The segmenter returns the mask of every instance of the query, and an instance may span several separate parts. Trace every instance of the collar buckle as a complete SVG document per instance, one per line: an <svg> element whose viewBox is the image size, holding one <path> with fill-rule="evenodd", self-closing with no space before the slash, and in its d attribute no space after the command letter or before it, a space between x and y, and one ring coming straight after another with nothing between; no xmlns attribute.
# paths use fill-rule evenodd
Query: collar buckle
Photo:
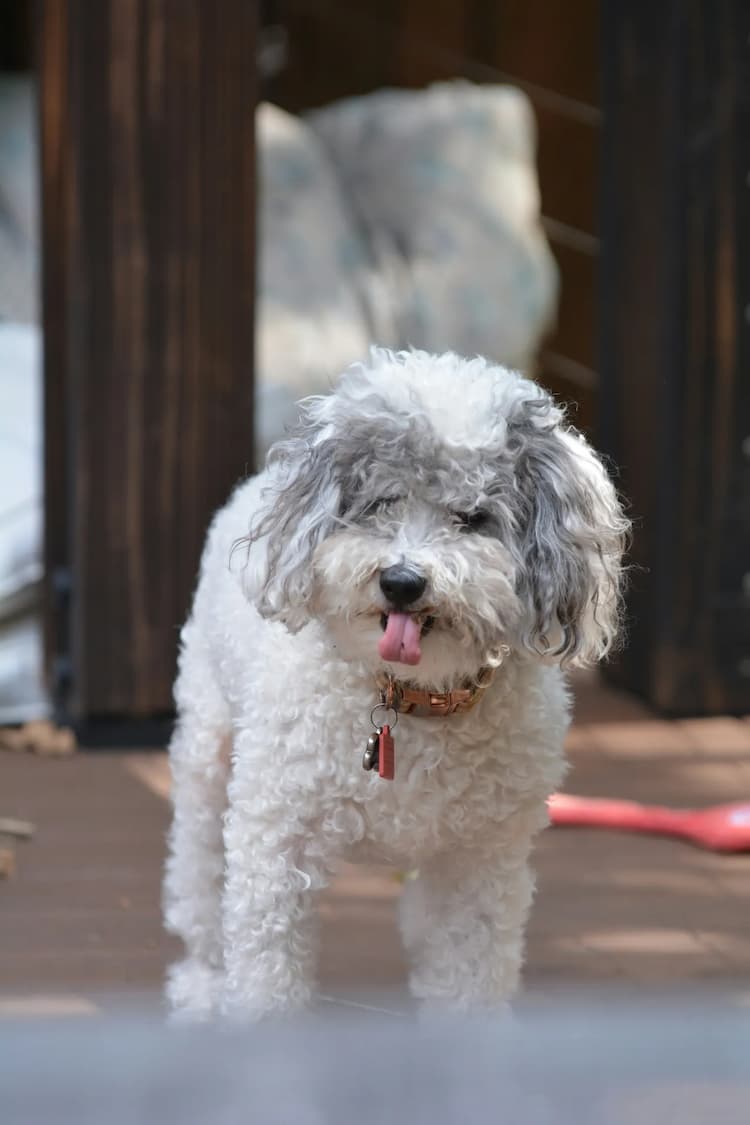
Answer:
<svg viewBox="0 0 750 1125"><path fill-rule="evenodd" d="M427 705L430 709L431 713L438 715L446 715L452 713L455 709L452 692L444 693L429 693Z"/></svg>

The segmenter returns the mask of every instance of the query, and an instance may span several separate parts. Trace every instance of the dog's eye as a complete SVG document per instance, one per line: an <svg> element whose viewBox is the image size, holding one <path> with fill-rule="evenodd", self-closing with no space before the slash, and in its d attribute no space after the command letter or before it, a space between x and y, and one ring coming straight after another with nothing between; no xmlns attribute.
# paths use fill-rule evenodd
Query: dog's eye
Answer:
<svg viewBox="0 0 750 1125"><path fill-rule="evenodd" d="M462 531L476 531L480 530L486 526L490 517L488 512L482 509L476 509L470 512L455 512L454 515Z"/></svg>

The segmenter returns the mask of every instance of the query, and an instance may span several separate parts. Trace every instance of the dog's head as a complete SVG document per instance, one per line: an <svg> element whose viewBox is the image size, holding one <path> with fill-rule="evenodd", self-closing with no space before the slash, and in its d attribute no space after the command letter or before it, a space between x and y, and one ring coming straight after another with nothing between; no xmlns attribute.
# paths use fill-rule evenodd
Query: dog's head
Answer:
<svg viewBox="0 0 750 1125"><path fill-rule="evenodd" d="M584 439L565 424L561 410L543 389L520 375L480 359L373 350L370 364L350 368L331 395L306 401L298 429L268 456L272 481L249 539L266 541L265 577L257 602L260 613L298 630L314 615L326 624L342 656L375 666L410 665L409 679L430 685L451 684L493 662L506 645L513 651L578 664L597 660L609 650L617 630L623 542L628 526L604 467Z"/></svg>

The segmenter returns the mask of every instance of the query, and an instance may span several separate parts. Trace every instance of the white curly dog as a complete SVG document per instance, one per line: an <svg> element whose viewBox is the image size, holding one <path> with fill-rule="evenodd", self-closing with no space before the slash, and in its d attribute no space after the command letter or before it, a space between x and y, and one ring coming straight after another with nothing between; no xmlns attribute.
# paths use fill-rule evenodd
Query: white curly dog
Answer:
<svg viewBox="0 0 750 1125"><path fill-rule="evenodd" d="M183 630L176 694L178 720L171 746L174 813L165 883L166 925L184 940L187 957L171 969L167 992L173 1009L198 1017L219 1014L249 1018L301 1007L315 995L315 899L339 859L390 862L420 872L402 896L401 926L412 967L411 989L424 1003L462 1007L503 1005L517 986L533 883L529 860L533 838L546 822L546 799L563 778L569 703L563 668L603 657L616 637L626 520L601 462L543 389L518 374L478 358L373 349L369 363L347 370L331 395L306 400L297 430L270 452L266 471L239 486L210 529L191 615ZM395 739L395 778L390 780L390 735Z"/></svg>

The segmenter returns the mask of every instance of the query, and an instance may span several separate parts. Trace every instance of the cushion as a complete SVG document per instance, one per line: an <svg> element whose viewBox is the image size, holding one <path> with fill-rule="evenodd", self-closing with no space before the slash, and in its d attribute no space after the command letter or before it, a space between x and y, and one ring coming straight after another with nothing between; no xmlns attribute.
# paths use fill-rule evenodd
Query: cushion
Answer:
<svg viewBox="0 0 750 1125"><path fill-rule="evenodd" d="M527 371L531 370L540 341L553 322L558 290L558 274L541 225L539 192L535 164L535 125L528 97L510 86L478 86L463 82L448 82L420 91L387 90L337 103L307 116L336 167L345 195L366 234L374 268L359 276L374 338L379 343L481 355Z"/></svg>
<svg viewBox="0 0 750 1125"><path fill-rule="evenodd" d="M293 405L300 396L329 390L332 379L351 363L366 354L370 335L360 300L351 281L367 251L340 191L334 170L316 134L301 120L265 103L257 113L259 173L259 265L256 320L257 430L256 458L260 464L269 445L284 433L284 425L297 415Z"/></svg>

